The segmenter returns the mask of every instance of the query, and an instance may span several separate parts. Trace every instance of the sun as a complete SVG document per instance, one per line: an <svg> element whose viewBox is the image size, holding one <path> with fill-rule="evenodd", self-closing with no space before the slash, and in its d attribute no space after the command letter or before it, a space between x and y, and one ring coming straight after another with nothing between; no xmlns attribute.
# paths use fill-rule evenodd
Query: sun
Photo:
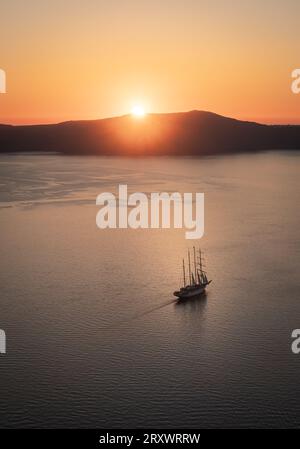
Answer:
<svg viewBox="0 0 300 449"><path fill-rule="evenodd" d="M145 114L145 110L143 106L139 105L135 105L131 110L131 114L136 117L143 117Z"/></svg>

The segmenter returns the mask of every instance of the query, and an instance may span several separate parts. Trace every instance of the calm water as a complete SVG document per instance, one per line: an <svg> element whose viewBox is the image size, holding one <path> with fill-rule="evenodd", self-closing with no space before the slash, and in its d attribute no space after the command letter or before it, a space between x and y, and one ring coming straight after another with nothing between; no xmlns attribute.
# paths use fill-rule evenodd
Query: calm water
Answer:
<svg viewBox="0 0 300 449"><path fill-rule="evenodd" d="M300 427L300 356L291 352L291 331L300 327L299 272L300 261L299 228L299 154L268 153L200 159L124 159L69 157L53 155L17 155L0 157L1 303L0 326L7 334L7 355L0 355L0 427L6 427L199 427ZM204 299L179 305L173 301L172 293L180 281L181 259L191 242L184 239L184 230L99 230L94 222L98 208L95 204L96 195L105 191L116 191L119 183L128 183L130 191L205 192L205 235L200 241L209 274L213 280Z"/></svg>

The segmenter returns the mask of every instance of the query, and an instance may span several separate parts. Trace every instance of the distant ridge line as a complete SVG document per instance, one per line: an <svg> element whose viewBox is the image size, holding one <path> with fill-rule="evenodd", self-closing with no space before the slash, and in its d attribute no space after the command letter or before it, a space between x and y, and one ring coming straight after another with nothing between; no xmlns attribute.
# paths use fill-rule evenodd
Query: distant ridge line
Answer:
<svg viewBox="0 0 300 449"><path fill-rule="evenodd" d="M186 112L160 113L150 113L142 118L137 118L130 115L90 120L74 120L51 124L23 125L12 125L0 124L0 152L4 153L28 151L32 152L47 151L65 154L126 155L135 156L158 155L192 155L197 156L215 154L233 153L270 150L300 150L300 125L269 125L227 117L212 112L193 110Z"/></svg>

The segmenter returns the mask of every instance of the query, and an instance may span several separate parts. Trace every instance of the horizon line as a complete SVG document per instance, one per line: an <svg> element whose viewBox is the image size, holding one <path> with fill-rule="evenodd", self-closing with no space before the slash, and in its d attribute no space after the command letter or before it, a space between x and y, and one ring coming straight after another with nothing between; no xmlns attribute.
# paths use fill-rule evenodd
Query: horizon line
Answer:
<svg viewBox="0 0 300 449"><path fill-rule="evenodd" d="M258 124L274 126L300 126L300 118L286 119L281 120L279 119L263 118L257 117L256 119L250 117L236 118L236 117L211 111L199 109L192 109L185 111L159 112L146 112L144 118L140 119L142 120L151 115L162 115L185 114L198 112L203 113L207 113L234 120L246 122L250 122ZM17 119L18 120L11 119L0 121L0 125L13 126L30 126L57 125L65 123L74 122L86 122L106 120L129 117L132 116L132 112L125 113L127 114L116 115L94 118L73 118L62 120L57 121L50 119L45 119L45 122L41 119L30 119L30 121Z"/></svg>

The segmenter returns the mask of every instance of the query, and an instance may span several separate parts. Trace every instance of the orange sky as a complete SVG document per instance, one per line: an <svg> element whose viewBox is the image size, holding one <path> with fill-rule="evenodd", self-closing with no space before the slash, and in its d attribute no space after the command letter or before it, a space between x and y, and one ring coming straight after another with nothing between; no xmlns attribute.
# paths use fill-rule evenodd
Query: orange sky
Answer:
<svg viewBox="0 0 300 449"><path fill-rule="evenodd" d="M299 0L248 0L171 1L113 0L108 1L94 0L50 0L12 0L1 3L0 28L0 67L7 72L7 94L0 94L0 123L40 123L77 119L93 119L128 113L134 104L142 104L148 112L184 111L193 109L208 110L233 117L275 123L300 123L300 94L296 95L291 92L291 71L300 66L299 22L300 4Z"/></svg>

